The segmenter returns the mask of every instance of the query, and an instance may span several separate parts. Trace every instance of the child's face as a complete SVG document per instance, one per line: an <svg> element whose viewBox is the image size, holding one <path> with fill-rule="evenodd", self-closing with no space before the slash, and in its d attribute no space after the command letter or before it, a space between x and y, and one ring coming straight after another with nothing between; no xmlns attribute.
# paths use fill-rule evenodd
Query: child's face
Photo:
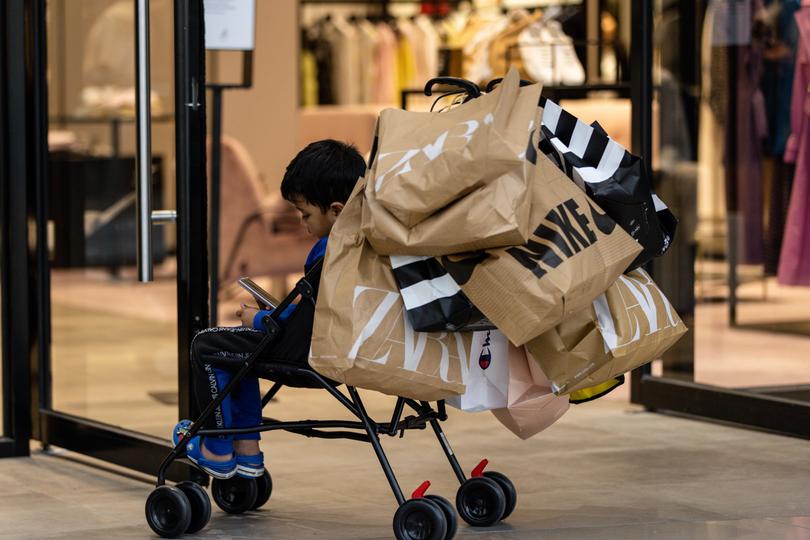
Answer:
<svg viewBox="0 0 810 540"><path fill-rule="evenodd" d="M318 206L310 203L299 197L292 199L294 205L301 215L302 221L310 234L317 238L321 238L328 235L343 207L343 203L333 202L325 212Z"/></svg>

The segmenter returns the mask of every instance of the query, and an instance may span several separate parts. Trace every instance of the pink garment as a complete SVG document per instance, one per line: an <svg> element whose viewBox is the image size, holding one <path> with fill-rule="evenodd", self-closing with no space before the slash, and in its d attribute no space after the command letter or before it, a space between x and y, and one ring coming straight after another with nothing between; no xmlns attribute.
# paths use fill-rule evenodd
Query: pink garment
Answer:
<svg viewBox="0 0 810 540"><path fill-rule="evenodd" d="M374 103L383 104L393 104L398 103L396 74L397 64L397 39L393 31L386 23L380 23L377 27L377 47L375 53L373 69L376 74L376 82L373 94Z"/></svg>
<svg viewBox="0 0 810 540"><path fill-rule="evenodd" d="M778 271L778 281L785 285L801 285L810 286L810 94L807 89L810 84L810 8L804 7L795 14L800 36L792 94L791 115L791 133L785 153L785 162L796 162L796 169L790 201Z"/></svg>

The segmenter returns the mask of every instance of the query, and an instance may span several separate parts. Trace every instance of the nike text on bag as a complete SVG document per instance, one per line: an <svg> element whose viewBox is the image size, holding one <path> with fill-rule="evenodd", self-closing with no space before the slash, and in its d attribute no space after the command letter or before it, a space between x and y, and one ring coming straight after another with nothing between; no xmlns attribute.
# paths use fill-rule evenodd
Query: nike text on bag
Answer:
<svg viewBox="0 0 810 540"><path fill-rule="evenodd" d="M505 427L524 440L540 432L554 424L569 408L569 396L557 396L552 393L548 379L536 364L527 359L526 350L522 347L515 350L520 354L510 354L508 395L506 408L492 410L493 414Z"/></svg>
<svg viewBox="0 0 810 540"><path fill-rule="evenodd" d="M463 382L473 333L415 332L409 322L387 258L376 254L359 231L363 182L359 182L332 230L325 257L315 315L309 364L322 375L347 384L420 400L439 400L463 393Z"/></svg>
<svg viewBox="0 0 810 540"><path fill-rule="evenodd" d="M468 358L468 367L464 381L466 391L462 395L449 398L447 404L462 410L470 412L476 412L498 408L507 407L507 393L509 385L509 369L511 355L517 353L525 358L523 351L511 345L503 334L495 329L490 331L475 332L472 339L471 353Z"/></svg>
<svg viewBox="0 0 810 540"><path fill-rule="evenodd" d="M362 219L362 231L378 254L435 256L525 243L530 231L526 146L537 122L536 112L541 90L538 84L520 88L517 73L510 73L505 82L493 92L443 113L419 113L388 109L381 113L377 128L377 149L366 188Z"/></svg>
<svg viewBox="0 0 810 540"><path fill-rule="evenodd" d="M631 264L628 270L636 268L665 253L673 241L677 225L677 220L665 203L652 192L651 181L645 174L641 158L633 155L607 135L598 123L589 126L551 101L540 99L543 106L540 139L540 149L628 233L641 244L643 250Z"/></svg>
<svg viewBox="0 0 810 540"><path fill-rule="evenodd" d="M414 329L420 331L469 331L494 329L494 327L471 302L440 263L434 257L414 256L397 256L391 255L390 259L395 279L400 290L409 320Z"/></svg>
<svg viewBox="0 0 810 540"><path fill-rule="evenodd" d="M527 161L534 164L531 195L531 220L533 232L529 241L521 245L441 258L442 263L470 300L514 344L521 345L559 324L566 316L586 308L617 279L641 250L640 246L578 188L544 155L538 154L533 143L527 149Z"/></svg>
<svg viewBox="0 0 810 540"><path fill-rule="evenodd" d="M595 386L656 359L677 342L687 329L667 298L645 271L638 269L621 277L587 308L569 316L560 324L527 344L527 351L551 381L551 386L556 393L566 394L579 389Z"/></svg>

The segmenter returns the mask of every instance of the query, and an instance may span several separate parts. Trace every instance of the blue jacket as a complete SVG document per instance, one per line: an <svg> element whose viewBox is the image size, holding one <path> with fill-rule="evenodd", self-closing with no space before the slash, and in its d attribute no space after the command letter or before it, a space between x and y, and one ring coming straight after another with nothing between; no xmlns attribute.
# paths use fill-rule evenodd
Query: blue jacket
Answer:
<svg viewBox="0 0 810 540"><path fill-rule="evenodd" d="M317 241L309 253L306 260L304 268L305 273L309 272L313 264L319 259L325 255L328 237L323 237ZM261 310L254 316L253 323L253 327L258 330L266 330L262 321L265 316L271 314L274 310ZM291 314L298 304L291 304L282 312L279 319L284 322Z"/></svg>

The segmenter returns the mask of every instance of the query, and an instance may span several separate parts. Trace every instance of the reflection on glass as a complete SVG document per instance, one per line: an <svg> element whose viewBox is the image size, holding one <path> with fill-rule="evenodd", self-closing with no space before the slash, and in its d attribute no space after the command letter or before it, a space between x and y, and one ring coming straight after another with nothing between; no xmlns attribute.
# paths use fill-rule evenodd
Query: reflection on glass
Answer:
<svg viewBox="0 0 810 540"><path fill-rule="evenodd" d="M48 1L50 146L49 171L49 254L51 269L52 343L51 347L53 409L59 411L165 437L177 414L177 372L176 275L173 228L154 228L155 283L138 284L135 271L134 148L134 1L88 0L79 3L52 0ZM152 22L153 207L174 207L174 163L172 9L169 0L151 1Z"/></svg>
<svg viewBox="0 0 810 540"><path fill-rule="evenodd" d="M711 0L704 9L683 3L665 3L657 8L655 32L658 123L655 163L662 192L671 207L675 201L681 221L676 252L661 261L657 278L676 299L680 314L694 313L692 343L681 347L662 362L662 375L725 387L746 389L810 402L810 376L807 365L810 337L810 253L807 246L807 174L797 174L795 163L803 157L791 149L801 147L802 124L807 121L805 105L807 82L795 83L794 74L803 74L807 64L795 61L802 40L796 20L810 20L810 13L797 2L765 2L767 9L759 9L758 2ZM684 39L700 44L696 55L697 63L691 71ZM802 211L795 201L805 197Z"/></svg>

